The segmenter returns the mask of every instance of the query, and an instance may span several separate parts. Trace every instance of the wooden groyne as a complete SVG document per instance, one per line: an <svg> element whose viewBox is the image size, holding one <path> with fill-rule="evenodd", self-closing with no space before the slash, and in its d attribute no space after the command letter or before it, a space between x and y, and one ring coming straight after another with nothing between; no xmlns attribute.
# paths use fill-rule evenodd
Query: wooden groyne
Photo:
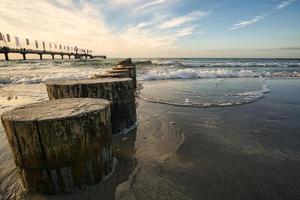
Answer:
<svg viewBox="0 0 300 200"><path fill-rule="evenodd" d="M2 114L1 119L9 143L13 154L18 173L26 190L31 192L51 194L70 192L83 188L86 185L93 185L101 181L112 173L113 167L112 142L111 138L112 134L124 133L135 128L137 122L135 98L135 87L131 78L133 71L123 65L123 69L111 70L101 78L78 80L55 81L46 83L46 87L50 101L43 102L25 105Z"/></svg>
<svg viewBox="0 0 300 200"><path fill-rule="evenodd" d="M11 149L13 153L18 172L22 180L24 186L28 191L40 193L53 194L61 192L71 192L79 189L86 185L92 185L99 182L112 171L113 164L112 155L110 109L110 104L108 101L99 99L64 99L44 102L26 105L4 113L1 118Z"/></svg>
<svg viewBox="0 0 300 200"><path fill-rule="evenodd" d="M112 70L108 70L105 74L97 74L93 77L92 77L93 79L98 78L125 78L123 77L131 78L132 80L134 89L138 88L137 87L136 68L136 67L132 62L130 58L128 59L127 59L118 63L117 66L112 68Z"/></svg>
<svg viewBox="0 0 300 200"><path fill-rule="evenodd" d="M137 86L137 82L136 71L136 67L134 63L133 64L131 58L129 58L125 60L118 63L116 67L113 68L113 70L120 71L124 70L128 70L130 75L129 76L131 79L132 77L134 87L136 90Z"/></svg>
<svg viewBox="0 0 300 200"><path fill-rule="evenodd" d="M46 83L48 95L51 100L55 99L66 98L100 98L108 100L111 102L111 115L112 133L117 134L121 132L125 129L129 129L134 126L137 120L136 116L135 93L132 82L132 79L128 78L101 78L99 79L73 80L71 81L54 81Z"/></svg>

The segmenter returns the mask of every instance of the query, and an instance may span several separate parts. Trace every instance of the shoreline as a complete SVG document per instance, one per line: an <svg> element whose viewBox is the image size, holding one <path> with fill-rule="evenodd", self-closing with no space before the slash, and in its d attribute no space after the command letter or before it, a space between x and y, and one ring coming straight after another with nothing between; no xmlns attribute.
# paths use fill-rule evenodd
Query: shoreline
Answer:
<svg viewBox="0 0 300 200"><path fill-rule="evenodd" d="M54 196L26 194L21 193L21 197L25 199L108 199L185 199L235 199L249 199L251 194L259 198L267 199L271 195L283 199L294 199L299 196L300 164L300 137L296 134L300 127L296 122L300 117L300 95L296 92L300 82L300 78L265 78L271 92L267 94L265 98L261 98L249 104L227 107L196 108L165 105L154 103L146 102L137 98L137 107L139 123L138 128L130 133L113 136L113 148L118 161L115 173L105 182L78 192L72 195L62 195ZM209 90L214 94L213 88L224 87L216 91L238 93L251 91L262 86L255 79L247 78L229 78L220 82L216 79L186 80L158 80L158 85L154 87L153 81L142 81L138 86L138 93L156 95L169 99L176 97L175 101L180 101L194 94L198 95L204 93L208 98L201 97L202 101L221 100L226 96L221 93L210 98ZM7 170L4 178L0 174L0 184L6 184L3 188L9 189L11 195L19 194L11 159L7 150L7 144L1 127L0 130L0 162L5 161L0 168ZM17 101L38 101L43 99L44 83L40 84L29 84L11 85L9 89L5 88L6 94L17 94ZM164 88L174 89L175 93L165 93ZM277 193L276 188L282 189L284 193ZM177 82L183 82L188 85L178 85ZM289 189L284 185L290 185Z"/></svg>

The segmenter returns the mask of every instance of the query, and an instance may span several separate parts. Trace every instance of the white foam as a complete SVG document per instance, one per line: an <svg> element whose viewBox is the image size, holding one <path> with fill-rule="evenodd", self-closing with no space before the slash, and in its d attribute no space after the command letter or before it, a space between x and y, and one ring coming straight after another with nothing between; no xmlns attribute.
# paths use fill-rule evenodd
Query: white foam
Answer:
<svg viewBox="0 0 300 200"><path fill-rule="evenodd" d="M300 62L298 61L285 61L281 60L281 61L270 60L266 60L250 61L251 60L246 61L246 60L242 61L234 60L230 60L226 61L226 59L224 60L210 60L189 59L185 60L179 59L172 59L168 60L162 59L164 60L157 59L159 60L151 60L151 63L155 65L172 65L177 64L178 66L191 67L300 67Z"/></svg>
<svg viewBox="0 0 300 200"><path fill-rule="evenodd" d="M270 91L267 84L264 84L262 87L262 89L257 91L251 91L240 93L239 92L238 96L244 96L244 99L247 100L256 100L261 98L265 96L265 94L269 93Z"/></svg>
<svg viewBox="0 0 300 200"><path fill-rule="evenodd" d="M188 98L185 98L183 103L162 99L164 98L158 98L150 96L145 96L142 94L139 95L138 98L145 101L155 103L171 105L173 106L186 107L206 108L209 107L224 107L235 106L253 103L260 99L264 98L266 94L270 92L270 91L267 84L265 83L265 79L263 79L263 85L262 85L260 90L251 91L236 93L238 94L229 94L226 96L236 96L240 98L238 98L233 100L227 99L229 100L225 100L219 96L221 98L219 101L215 102L202 102L192 101Z"/></svg>
<svg viewBox="0 0 300 200"><path fill-rule="evenodd" d="M176 64L176 61L174 60L151 60L151 63L157 65L172 65Z"/></svg>
<svg viewBox="0 0 300 200"><path fill-rule="evenodd" d="M177 79L189 79L210 78L224 78L245 77L257 77L260 75L250 70L243 70L245 69L235 71L228 69L218 68L220 69L212 69L208 70L202 69L184 69L156 70L152 70L147 72L143 74L139 74L138 79L141 80L158 80Z"/></svg>
<svg viewBox="0 0 300 200"><path fill-rule="evenodd" d="M34 76L14 76L0 79L0 84L19 84L24 83L33 84L44 83L48 81L63 80L86 79L91 77L96 73L94 72L78 72L76 73L59 73L32 75Z"/></svg>

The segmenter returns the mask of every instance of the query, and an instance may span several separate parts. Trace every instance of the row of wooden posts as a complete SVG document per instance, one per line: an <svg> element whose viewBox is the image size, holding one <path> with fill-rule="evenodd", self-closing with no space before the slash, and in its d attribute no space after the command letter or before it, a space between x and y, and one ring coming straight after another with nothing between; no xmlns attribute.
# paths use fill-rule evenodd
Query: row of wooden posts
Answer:
<svg viewBox="0 0 300 200"><path fill-rule="evenodd" d="M118 134L130 129L134 128L137 122L135 98L136 78L136 69L129 58L108 72L104 75L96 75L93 79L50 82L46 83L47 90L50 101L41 102L22 106L6 112L2 114L1 119L9 143L13 153L16 166L19 175L26 190L32 192L49 194L66 193L73 192L87 185L93 185L103 180L113 172L114 165L114 161L112 153L112 142L111 135Z"/></svg>

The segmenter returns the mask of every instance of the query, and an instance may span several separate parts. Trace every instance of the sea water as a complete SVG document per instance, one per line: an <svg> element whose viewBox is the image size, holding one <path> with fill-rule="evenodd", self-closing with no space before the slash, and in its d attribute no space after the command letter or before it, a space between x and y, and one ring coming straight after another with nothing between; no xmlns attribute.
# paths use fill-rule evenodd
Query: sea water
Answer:
<svg viewBox="0 0 300 200"><path fill-rule="evenodd" d="M299 199L300 181L300 122L300 60L294 59L134 59L137 69L137 78L142 89L137 94L139 125L136 134L121 137L120 141L127 148L123 149L117 145L120 154L127 155L117 163L120 167L124 163L131 167L121 167L118 173L124 173L122 180L115 181L110 191L118 199ZM115 66L120 59L108 59L106 60L66 60L20 61L0 62L0 113L20 105L48 99L44 83L51 80L80 79L90 78L95 74L101 74ZM2 126L0 126L0 194L4 197L13 199L21 193L22 189L18 181L12 158ZM111 195L102 196L103 190L100 186L76 195L76 199L96 199L100 195L104 199L112 199ZM54 197L36 197L36 199L74 199L73 195Z"/></svg>

